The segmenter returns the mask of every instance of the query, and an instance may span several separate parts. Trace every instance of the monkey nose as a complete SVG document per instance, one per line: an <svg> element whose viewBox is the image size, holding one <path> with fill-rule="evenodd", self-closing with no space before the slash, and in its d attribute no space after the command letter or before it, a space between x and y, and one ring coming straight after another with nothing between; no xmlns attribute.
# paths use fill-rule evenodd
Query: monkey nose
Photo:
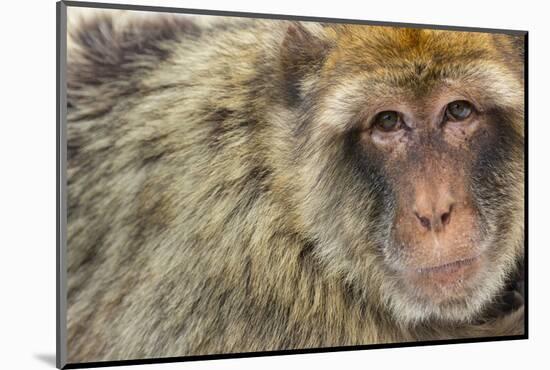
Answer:
<svg viewBox="0 0 550 370"><path fill-rule="evenodd" d="M443 231L446 225L450 223L454 205L453 203L442 203L439 207L433 206L429 211L423 210L418 208L413 212L418 222L420 228L426 231L430 231L432 230L438 232Z"/></svg>

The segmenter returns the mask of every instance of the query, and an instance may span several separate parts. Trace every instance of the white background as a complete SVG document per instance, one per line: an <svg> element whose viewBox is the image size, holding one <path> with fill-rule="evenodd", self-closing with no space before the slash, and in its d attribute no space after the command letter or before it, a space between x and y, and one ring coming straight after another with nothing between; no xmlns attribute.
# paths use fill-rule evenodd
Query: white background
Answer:
<svg viewBox="0 0 550 370"><path fill-rule="evenodd" d="M0 102L0 278L0 368L7 369L53 368L55 355L55 162L55 2L51 0L22 1L13 0L2 3L0 30L0 91L2 95ZM125 0L125 3L193 8L303 15L313 16L529 30L530 106L529 164L530 340L521 341L454 345L226 360L141 366L135 369L221 369L336 368L369 368L474 369L548 368L550 347L550 318L548 281L550 256L546 233L550 232L547 221L550 210L548 192L550 175L548 152L550 145L550 84L548 71L550 63L548 4L543 1L473 1L465 0L452 2L408 0L364 1L316 1L276 0L261 2L242 0L164 1L160 0L138 1Z"/></svg>

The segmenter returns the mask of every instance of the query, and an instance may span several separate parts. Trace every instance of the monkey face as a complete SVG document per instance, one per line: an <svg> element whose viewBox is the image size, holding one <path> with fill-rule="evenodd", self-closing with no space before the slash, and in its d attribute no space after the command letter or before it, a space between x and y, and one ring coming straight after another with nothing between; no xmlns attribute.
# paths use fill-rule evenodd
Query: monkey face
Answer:
<svg viewBox="0 0 550 370"><path fill-rule="evenodd" d="M312 101L302 115L308 118L302 129L307 132L307 139L298 147L309 148L307 164L302 171L311 178L306 180L302 212L320 246L317 253L328 268L337 273L345 270L348 281L363 287L368 300L381 299L404 323L432 319L458 321L468 320L490 302L521 255L523 232L523 85L517 65L504 64L488 35L463 35L451 32L410 30L405 32L386 31L376 39L379 45L372 46L372 35L349 32L339 37L338 45L354 45L327 53L316 87L309 92Z"/></svg>
<svg viewBox="0 0 550 370"><path fill-rule="evenodd" d="M368 117L365 129L360 133L360 143L370 155L379 157L383 172L390 181L395 204L389 245L383 251L388 266L417 294L437 302L463 295L474 280L482 267L487 238L483 231L475 201L470 190L471 164L475 159L475 149L471 146L488 126L480 107L452 94L437 92L434 98L418 99L413 103L402 103L398 106L389 106L372 117Z"/></svg>

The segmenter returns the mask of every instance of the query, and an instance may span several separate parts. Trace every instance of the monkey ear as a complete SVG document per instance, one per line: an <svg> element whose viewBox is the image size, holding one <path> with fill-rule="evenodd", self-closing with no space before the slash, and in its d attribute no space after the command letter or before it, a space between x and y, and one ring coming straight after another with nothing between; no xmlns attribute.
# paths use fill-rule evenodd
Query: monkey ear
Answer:
<svg viewBox="0 0 550 370"><path fill-rule="evenodd" d="M313 34L301 24L297 22L288 26L286 34L281 46L281 68L289 103L292 105L299 103L301 96L301 82L305 76L319 71L329 50L329 43Z"/></svg>

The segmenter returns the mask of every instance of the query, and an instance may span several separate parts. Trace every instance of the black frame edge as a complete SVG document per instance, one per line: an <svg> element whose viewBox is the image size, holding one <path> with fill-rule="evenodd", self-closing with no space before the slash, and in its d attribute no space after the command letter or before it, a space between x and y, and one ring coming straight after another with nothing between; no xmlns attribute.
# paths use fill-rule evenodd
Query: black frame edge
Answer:
<svg viewBox="0 0 550 370"><path fill-rule="evenodd" d="M524 182L525 186L524 193L524 273L524 331L527 340L529 336L529 301L528 297L529 291L529 278L528 237L529 234L528 229L528 217L529 219L528 210L529 191L528 180L529 168L528 164L529 150L529 122L528 118L529 114L528 96L529 94L528 81L529 59L528 55L529 51L529 33L525 31L524 38L524 165L525 177Z"/></svg>
<svg viewBox="0 0 550 370"><path fill-rule="evenodd" d="M143 365L152 364L214 360L277 356L286 355L292 355L354 351L412 347L457 344L466 344L518 340L523 340L527 339L526 334L522 335L465 339L455 339L432 341L425 341L383 344L335 347L269 351L234 353L190 356L127 360L103 361L95 362L69 363L62 369L73 369L120 366Z"/></svg>
<svg viewBox="0 0 550 370"><path fill-rule="evenodd" d="M66 38L67 32L67 5L62 1L56 3L56 206L56 282L56 367L60 369L66 367L67 359L66 323L67 316L66 305L66 205L66 127L65 123L67 110L66 101L66 58L67 42Z"/></svg>
<svg viewBox="0 0 550 370"><path fill-rule="evenodd" d="M485 33L501 33L515 35L523 35L528 31L522 30L482 28L478 27L448 26L428 24L366 20L339 18L332 18L312 16L304 16L247 12L229 11L168 7L124 4L72 1L68 0L63 2L68 6L93 8L100 9L110 9L144 11L172 13L237 17L254 18L275 19L316 22L344 23L351 24L362 24L378 26L384 26L413 28L434 29L454 31L478 32Z"/></svg>

